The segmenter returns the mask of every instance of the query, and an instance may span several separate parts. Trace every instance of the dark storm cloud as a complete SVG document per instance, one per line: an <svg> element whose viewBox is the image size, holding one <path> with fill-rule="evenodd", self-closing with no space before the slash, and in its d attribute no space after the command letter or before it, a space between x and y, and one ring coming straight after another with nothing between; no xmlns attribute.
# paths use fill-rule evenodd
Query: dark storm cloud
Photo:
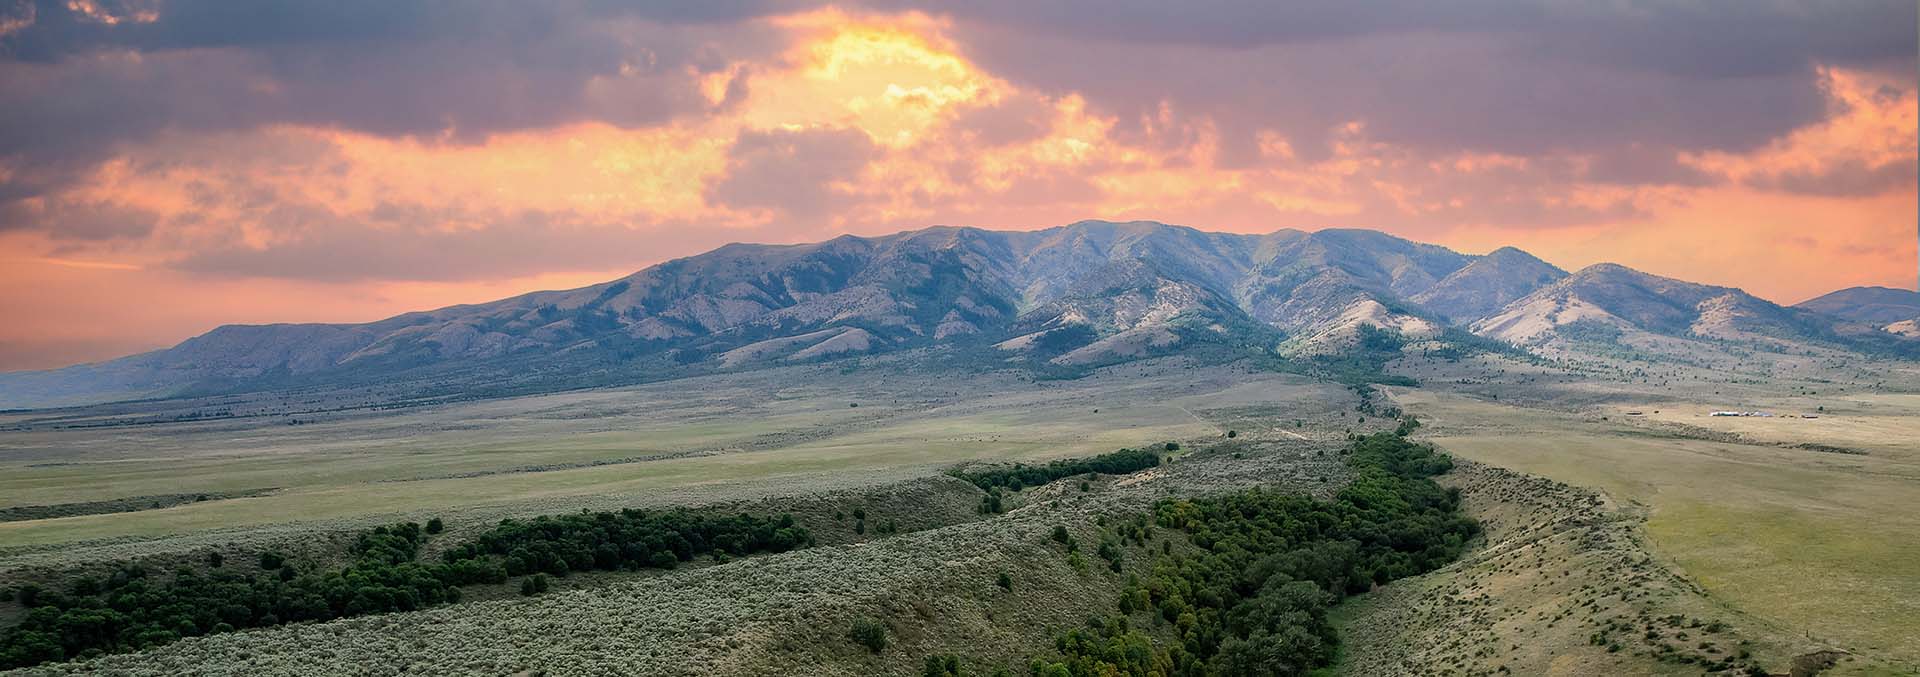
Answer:
<svg viewBox="0 0 1920 677"><path fill-rule="evenodd" d="M96 4L108 14L125 19L142 9L153 10L153 21L123 20L110 24L70 8L67 0L36 0L32 26L0 41L7 57L33 61L50 61L106 47L149 51L196 48L282 48L302 45L408 43L449 39L496 42L509 46L591 22L624 19L637 19L666 24L720 23L766 15L798 3L748 0L708 2L612 2L593 0L550 2L522 2L507 0L260 0L233 2L226 0L104 0Z"/></svg>
<svg viewBox="0 0 1920 677"><path fill-rule="evenodd" d="M698 90L698 75L727 67L729 60L765 58L785 45L766 27L712 24L759 10L749 3L622 6L613 3L401 2L354 0L343 2L223 2L175 0L158 5L157 19L147 24L128 19L109 25L67 9L65 2L43 2L31 12L33 23L0 39L0 160L1 204L54 191L120 148L169 131L218 132L289 123L465 143L498 133L590 120L635 128L717 110ZM739 99L747 80L735 79L727 104ZM120 17L133 9L104 2L103 10ZM715 54L708 45L717 41L730 43L728 54ZM0 211L0 228L22 227Z"/></svg>
<svg viewBox="0 0 1920 677"><path fill-rule="evenodd" d="M939 9L973 22L1016 28L1039 38L1117 42L1139 45L1181 45L1237 49L1387 34L1434 33L1474 34L1511 42L1528 54L1692 76L1728 77L1782 74L1798 70L1811 60L1859 64L1911 58L1915 53L1916 4L1899 0L1862 0L1762 2L1751 0L1664 0L1629 2L1572 2L1561 0L1453 0L1445 3L1422 0L1309 0L1281 3L1258 0L1198 0L1177 3L1154 0L1120 0L1073 2L1018 0L978 0ZM925 3L874 0L873 5L912 9Z"/></svg>
<svg viewBox="0 0 1920 677"><path fill-rule="evenodd" d="M1710 2L1599 3L1427 2L1394 3L1104 2L1099 11L1073 12L1060 3L986 2L955 9L961 18L960 40L968 54L1002 77L1048 90L1074 89L1127 123L1152 114L1162 102L1215 119L1229 138L1228 152L1251 147L1249 135L1260 127L1282 130L1310 155L1320 150L1328 128L1350 120L1366 121L1376 138L1413 147L1531 153L1553 150L1591 151L1638 143L1666 149L1748 149L1825 114L1815 64L1911 72L1915 51L1915 3L1892 1L1812 3Z"/></svg>

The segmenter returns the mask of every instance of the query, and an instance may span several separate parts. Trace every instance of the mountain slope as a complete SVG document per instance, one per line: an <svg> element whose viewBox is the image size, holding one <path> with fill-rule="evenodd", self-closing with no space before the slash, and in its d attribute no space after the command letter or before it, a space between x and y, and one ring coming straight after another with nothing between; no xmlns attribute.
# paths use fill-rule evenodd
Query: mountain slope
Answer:
<svg viewBox="0 0 1920 677"><path fill-rule="evenodd" d="M1640 331L1671 336L1741 341L1763 339L1798 341L1826 341L1838 338L1811 312L1781 307L1737 289L1693 283L1649 274L1614 264L1597 264L1581 270L1509 304L1495 314L1473 323L1470 330L1485 336L1519 344L1538 343L1568 334L1568 327Z"/></svg>
<svg viewBox="0 0 1920 677"><path fill-rule="evenodd" d="M1492 315L1510 303L1568 276L1566 272L1516 248L1502 247L1470 263L1410 298L1413 302L1443 318L1456 322L1467 323Z"/></svg>

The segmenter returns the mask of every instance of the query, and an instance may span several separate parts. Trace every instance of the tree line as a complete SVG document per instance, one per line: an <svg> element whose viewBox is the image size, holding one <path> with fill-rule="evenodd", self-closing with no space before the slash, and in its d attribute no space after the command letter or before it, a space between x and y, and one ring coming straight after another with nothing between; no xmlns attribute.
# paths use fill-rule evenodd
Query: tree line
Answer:
<svg viewBox="0 0 1920 677"><path fill-rule="evenodd" d="M783 552L815 543L807 529L796 526L791 514L769 519L747 514L717 517L682 509L652 512L627 508L619 512L582 513L559 516L541 516L529 521L505 520L467 544L443 552L443 558L450 566L476 561L489 568L497 565L506 577L539 572L559 576L571 571L670 568L699 555L736 556L764 552Z"/></svg>
<svg viewBox="0 0 1920 677"><path fill-rule="evenodd" d="M470 541L444 551L442 563L418 562L422 545L443 526L436 517L425 527L411 522L377 527L357 535L348 565L328 570L299 571L279 553L261 553L258 573L243 574L224 567L224 556L212 552L205 571L183 567L169 576L152 572L137 564L122 563L108 579L75 578L66 590L45 590L29 584L11 592L27 610L20 622L0 636L0 669L144 649L194 636L282 624L417 609L461 600L461 586L505 583L510 576L534 574L523 583L523 595L545 591L548 575L563 576L572 570L669 568L703 554L735 556L812 546L814 538L788 515L769 518L746 515L720 516L677 509L655 512L631 510L540 517L526 521L506 519Z"/></svg>
<svg viewBox="0 0 1920 677"><path fill-rule="evenodd" d="M1018 491L1026 487L1039 486L1065 477L1093 473L1123 475L1155 467L1161 463L1160 453L1151 449L1122 449L1116 452L1083 458L1061 459L1042 465L1017 464L976 469L955 470L952 474L984 490L990 491L1000 488ZM1170 445L1170 451L1178 445Z"/></svg>

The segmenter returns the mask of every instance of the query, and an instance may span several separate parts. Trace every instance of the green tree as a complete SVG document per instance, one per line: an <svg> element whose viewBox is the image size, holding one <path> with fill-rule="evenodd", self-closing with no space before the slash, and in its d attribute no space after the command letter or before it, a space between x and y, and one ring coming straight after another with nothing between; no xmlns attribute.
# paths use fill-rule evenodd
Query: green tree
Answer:
<svg viewBox="0 0 1920 677"><path fill-rule="evenodd" d="M881 621L868 617L855 618L848 636L857 644L866 647L872 652L877 654L883 651L887 644L887 628Z"/></svg>

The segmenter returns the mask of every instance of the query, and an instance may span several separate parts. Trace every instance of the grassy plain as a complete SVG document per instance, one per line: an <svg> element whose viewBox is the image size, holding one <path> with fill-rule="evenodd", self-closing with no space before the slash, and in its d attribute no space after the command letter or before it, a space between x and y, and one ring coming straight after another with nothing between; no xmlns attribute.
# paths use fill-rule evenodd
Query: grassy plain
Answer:
<svg viewBox="0 0 1920 677"><path fill-rule="evenodd" d="M0 523L0 548L127 537L156 538L216 529L399 515L412 517L476 506L555 505L573 501L680 502L689 494L723 496L753 491L806 490L877 484L939 472L942 467L970 460L1046 460L1162 441L1216 436L1223 431L1193 413L1192 408L1257 406L1276 402L1323 401L1330 413L1345 396L1337 386L1306 383L1296 377L1220 370L1195 376L1176 366L1148 365L1066 382L1031 382L1004 375L842 374L829 367L795 368L628 388L487 401L397 412L339 416L304 424L226 421L85 429L30 429L0 434L0 507L67 503L160 494L280 488L269 496L191 503L155 510ZM1182 372L1177 379L1155 370Z"/></svg>
<svg viewBox="0 0 1920 677"><path fill-rule="evenodd" d="M1619 414L1640 404L1606 408L1604 417L1519 408L1434 392L1401 393L1400 403L1432 423L1435 443L1466 458L1603 491L1615 500L1648 511L1647 529L1656 551L1721 601L1757 618L1873 656L1920 666L1920 516L1910 508L1920 504L1920 454L1911 431L1920 429L1913 396L1860 395L1841 401L1827 398L1829 415L1819 419L1729 419L1704 416L1714 404L1661 402L1659 419L1645 422ZM1865 454L1824 453L1789 445L1815 439L1848 446ZM1706 439L1679 436L1704 430Z"/></svg>

